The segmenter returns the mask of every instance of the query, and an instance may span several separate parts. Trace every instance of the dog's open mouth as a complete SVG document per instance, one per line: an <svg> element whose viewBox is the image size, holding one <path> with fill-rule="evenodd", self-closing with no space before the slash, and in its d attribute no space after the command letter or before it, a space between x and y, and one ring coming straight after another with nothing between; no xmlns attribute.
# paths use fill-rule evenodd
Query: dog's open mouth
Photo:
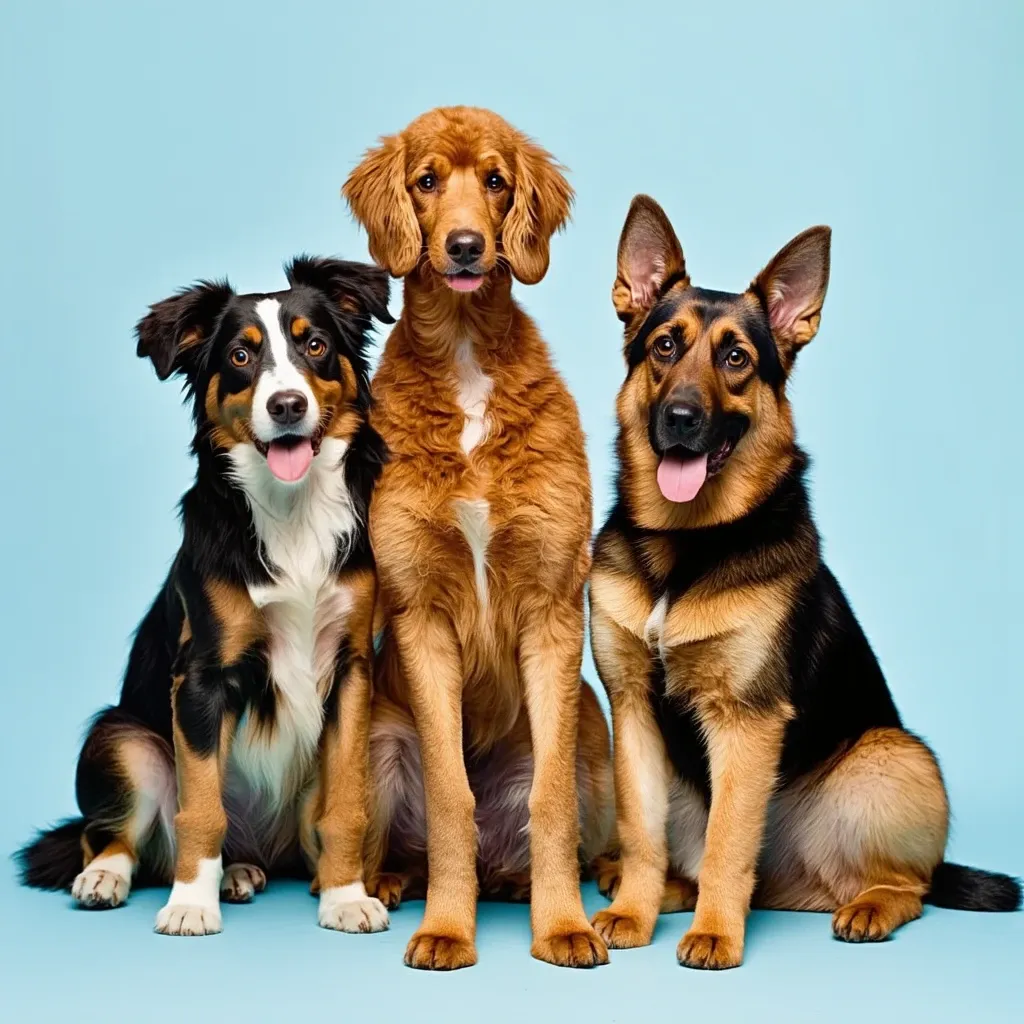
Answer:
<svg viewBox="0 0 1024 1024"><path fill-rule="evenodd" d="M484 279L484 275L475 271L465 270L461 270L454 273L445 274L444 278L448 286L452 289L459 292L470 292L476 290L482 283Z"/></svg>
<svg viewBox="0 0 1024 1024"><path fill-rule="evenodd" d="M286 435L279 437L268 443L255 439L255 447L266 459L268 467L276 478L287 483L297 483L304 478L319 450L322 439L322 431L318 430L313 436Z"/></svg>
<svg viewBox="0 0 1024 1024"><path fill-rule="evenodd" d="M657 470L657 481L662 494L667 500L678 503L689 502L695 499L707 479L720 472L735 448L738 438L730 437L709 452L695 454L684 448L677 446L666 451L662 457Z"/></svg>

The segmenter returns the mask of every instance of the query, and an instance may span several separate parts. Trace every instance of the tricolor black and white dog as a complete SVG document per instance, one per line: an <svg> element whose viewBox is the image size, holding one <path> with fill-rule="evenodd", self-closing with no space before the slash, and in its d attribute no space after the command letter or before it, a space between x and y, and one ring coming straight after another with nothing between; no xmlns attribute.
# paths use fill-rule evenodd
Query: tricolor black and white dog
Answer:
<svg viewBox="0 0 1024 1024"><path fill-rule="evenodd" d="M372 318L389 324L387 273L363 264L301 257L287 267L287 291L237 296L227 283L201 283L155 305L137 327L139 356L151 358L160 379L182 375L194 410L197 480L181 501L184 540L166 581L137 631L118 704L101 712L91 725L77 766L77 799L82 815L41 835L20 853L25 883L44 888L70 888L79 905L116 908L126 900L133 880L174 885L156 920L157 932L197 936L221 930L220 900L249 901L272 873L309 869L320 892L319 924L348 932L386 929L387 911L362 885L362 851L365 828L375 572L365 525L371 490L385 458L385 445L367 421L371 403L365 354Z"/></svg>

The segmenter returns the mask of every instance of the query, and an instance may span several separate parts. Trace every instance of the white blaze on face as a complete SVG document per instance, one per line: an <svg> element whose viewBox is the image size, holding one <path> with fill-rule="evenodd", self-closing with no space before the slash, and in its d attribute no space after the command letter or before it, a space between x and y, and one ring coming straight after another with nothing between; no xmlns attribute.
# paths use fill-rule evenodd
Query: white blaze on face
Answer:
<svg viewBox="0 0 1024 1024"><path fill-rule="evenodd" d="M319 421L320 408L306 379L291 358L291 346L281 324L281 305L279 300L265 297L255 304L255 313L262 326L264 337L264 346L260 371L253 397L252 424L257 437L266 444L285 434L312 435ZM297 391L305 397L307 402L307 412L300 422L284 427L274 422L268 411L268 399L279 391Z"/></svg>

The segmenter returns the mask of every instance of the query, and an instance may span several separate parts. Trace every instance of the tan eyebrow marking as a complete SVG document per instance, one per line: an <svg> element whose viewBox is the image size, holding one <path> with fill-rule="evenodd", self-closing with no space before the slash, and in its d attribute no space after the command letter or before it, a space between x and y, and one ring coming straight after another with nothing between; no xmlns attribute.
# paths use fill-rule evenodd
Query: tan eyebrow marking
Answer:
<svg viewBox="0 0 1024 1024"><path fill-rule="evenodd" d="M291 323L291 333L293 337L297 338L304 334L309 329L310 325L309 321L304 317L298 317Z"/></svg>
<svg viewBox="0 0 1024 1024"><path fill-rule="evenodd" d="M251 343L258 345L262 343L263 338L262 333L259 328L254 325L250 325L245 327L242 333L244 338Z"/></svg>

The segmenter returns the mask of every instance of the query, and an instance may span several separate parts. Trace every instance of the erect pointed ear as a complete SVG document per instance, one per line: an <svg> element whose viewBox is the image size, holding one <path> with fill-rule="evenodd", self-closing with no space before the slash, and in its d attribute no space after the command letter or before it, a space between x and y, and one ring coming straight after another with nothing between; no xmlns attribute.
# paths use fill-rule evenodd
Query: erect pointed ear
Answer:
<svg viewBox="0 0 1024 1024"><path fill-rule="evenodd" d="M535 284L543 278L548 268L550 255L550 237L564 226L570 215L574 192L552 155L521 134L515 148L513 201L502 226L501 244L515 278L523 284Z"/></svg>
<svg viewBox="0 0 1024 1024"><path fill-rule="evenodd" d="M190 373L195 367L194 355L198 354L201 344L212 336L218 320L234 294L228 283L203 281L151 306L150 311L136 326L137 344L137 356L151 358L159 379L165 380L174 372Z"/></svg>
<svg viewBox="0 0 1024 1024"><path fill-rule="evenodd" d="M767 312L773 334L778 342L792 355L815 336L819 328L821 311L829 280L831 227L817 226L803 231L778 252L752 283L751 288L759 297Z"/></svg>
<svg viewBox="0 0 1024 1024"><path fill-rule="evenodd" d="M343 311L368 322L370 316L387 325L395 322L388 310L390 287L387 271L364 263L314 257L303 255L293 260L286 268L287 279L292 286L304 285L318 290Z"/></svg>
<svg viewBox="0 0 1024 1024"><path fill-rule="evenodd" d="M394 277L402 277L413 271L422 249L422 233L406 184L406 146L401 134L382 138L380 146L367 151L362 162L352 171L341 190L355 217L367 230L370 255Z"/></svg>
<svg viewBox="0 0 1024 1024"><path fill-rule="evenodd" d="M628 324L636 315L645 315L656 302L664 287L669 281L682 280L688 285L684 256L678 239L666 214L659 204L649 196L639 194L632 200L619 241L616 279L612 292L613 303L620 319Z"/></svg>

